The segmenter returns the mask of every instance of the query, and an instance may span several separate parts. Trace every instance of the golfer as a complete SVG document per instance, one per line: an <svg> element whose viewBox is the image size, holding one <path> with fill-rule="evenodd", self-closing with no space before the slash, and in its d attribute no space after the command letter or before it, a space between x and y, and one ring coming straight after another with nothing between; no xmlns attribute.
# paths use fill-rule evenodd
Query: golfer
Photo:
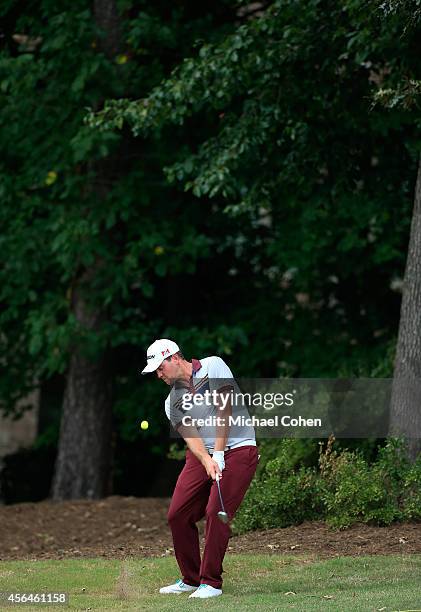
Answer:
<svg viewBox="0 0 421 612"><path fill-rule="evenodd" d="M231 532L229 524L223 522L217 517L222 507L217 485L220 484L221 497L229 520L233 518L253 478L258 461L254 427L229 428L233 407L230 397L237 386L230 369L220 357L214 356L187 361L176 343L167 339L159 339L149 346L147 353L147 364L141 374L156 372L157 377L173 388L165 401L165 411L173 426L187 443L185 464L178 478L168 513L168 520L172 533L175 554L182 577L173 584L160 589L160 593L169 594L191 593L190 598L207 598L222 595L222 565ZM206 516L205 543L204 552L201 560L197 522ZM203 426L194 424L211 416L219 418L214 426ZM212 395L212 404L201 405L194 400L203 398ZM245 406L234 406L237 415L248 415Z"/></svg>

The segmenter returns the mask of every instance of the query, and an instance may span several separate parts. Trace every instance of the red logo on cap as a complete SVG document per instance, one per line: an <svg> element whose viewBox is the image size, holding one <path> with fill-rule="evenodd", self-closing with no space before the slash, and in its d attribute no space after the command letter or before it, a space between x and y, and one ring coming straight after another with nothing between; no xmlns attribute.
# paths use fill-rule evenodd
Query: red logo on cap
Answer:
<svg viewBox="0 0 421 612"><path fill-rule="evenodd" d="M162 355L165 356L165 354L169 353L170 352L168 348L164 351L161 351Z"/></svg>

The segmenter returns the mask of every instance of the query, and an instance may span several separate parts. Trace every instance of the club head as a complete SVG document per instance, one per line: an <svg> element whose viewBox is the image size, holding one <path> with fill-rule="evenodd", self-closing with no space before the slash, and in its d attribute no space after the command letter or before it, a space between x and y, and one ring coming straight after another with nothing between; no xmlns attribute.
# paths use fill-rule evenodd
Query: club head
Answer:
<svg viewBox="0 0 421 612"><path fill-rule="evenodd" d="M222 522L226 524L229 522L229 518L227 513L223 511L219 511L217 515L219 519Z"/></svg>

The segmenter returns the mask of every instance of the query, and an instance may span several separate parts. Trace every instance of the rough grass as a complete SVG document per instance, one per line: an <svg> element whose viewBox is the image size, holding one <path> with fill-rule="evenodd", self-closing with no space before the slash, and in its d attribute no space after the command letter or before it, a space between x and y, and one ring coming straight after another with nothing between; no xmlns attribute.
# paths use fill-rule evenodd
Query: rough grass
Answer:
<svg viewBox="0 0 421 612"><path fill-rule="evenodd" d="M271 610L363 612L374 611L421 610L421 557L416 555L395 556L347 557L324 560L315 560L309 557L292 557L277 555L232 555L226 557L224 565L224 593L222 597L208 600L189 600L187 595L172 596L158 594L159 587L172 582L179 576L175 558L165 558L112 561L102 559L47 561L17 561L0 563L0 592L68 592L71 610L157 610L161 611L199 609L224 610ZM29 611L52 610L64 610L63 606L30 605L6 607L0 602L0 609L20 609Z"/></svg>

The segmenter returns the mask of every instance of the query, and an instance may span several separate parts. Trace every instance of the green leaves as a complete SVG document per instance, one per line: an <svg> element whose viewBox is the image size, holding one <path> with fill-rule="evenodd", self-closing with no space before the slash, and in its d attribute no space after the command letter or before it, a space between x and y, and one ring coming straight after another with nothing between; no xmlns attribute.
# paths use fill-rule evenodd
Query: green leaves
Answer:
<svg viewBox="0 0 421 612"><path fill-rule="evenodd" d="M191 20L166 23L159 13L137 14L123 18L123 30L131 35L142 35L142 48L134 42L117 57L107 60L101 51L92 13L79 1L68 10L42 0L35 14L18 14L17 31L31 34L17 49L10 35L0 55L1 141L0 191L2 196L0 241L4 263L0 268L0 282L2 354L8 373L0 392L0 402L11 402L35 382L66 369L71 350L76 346L95 353L108 343L144 343L145 328L139 320L156 291L157 283L166 283L167 274L192 273L198 260L207 255L203 231L194 227L197 220L183 212L180 198L169 191L157 160L173 156L177 143L169 147L157 141L143 146L126 138L123 147L121 135L111 131L96 132L83 125L82 118L88 105L97 107L104 97L117 97L126 91L146 92L171 65L172 59L160 57L162 42L169 48L191 45ZM110 318L99 332L88 332L77 325L72 310L72 291L87 274L92 276L86 289L90 301L98 308L106 310ZM176 228L166 218L167 213L177 215L179 222Z"/></svg>
<svg viewBox="0 0 421 612"><path fill-rule="evenodd" d="M73 162L76 164L83 161L105 158L114 150L116 145L122 138L114 132L105 132L100 134L82 126L71 140L70 145L73 150Z"/></svg>
<svg viewBox="0 0 421 612"><path fill-rule="evenodd" d="M242 372L333 374L342 366L369 368L382 355L384 345L392 340L397 296L389 287L390 279L401 276L410 216L412 175L419 138L414 129L415 106L402 111L400 98L386 114L380 104L371 109L372 96L404 95L390 79L396 71L405 72L411 85L419 81L415 66L416 30L403 42L399 17L383 22L376 5L353 0L340 4L328 0L278 1L238 27L238 16L217 3L193 16L186 4L168 14L157 5L143 5L122 15L123 48L110 61L104 57L90 11L79 1L65 12L47 0L40 2L40 17L21 14L17 28L42 39L33 50L12 46L0 54L1 142L0 188L3 202L0 218L5 230L0 243L6 264L0 274L3 307L0 322L7 334L6 358L26 372L29 345L35 371L64 367L70 337L97 348L96 337L81 337L71 321L71 300L63 298L86 271L96 269L88 289L93 303L106 310L108 319L97 342L138 347L167 327L196 350L235 354ZM200 281L195 303L190 296L195 273ZM252 357L234 350L253 343ZM381 342L372 335L375 329L387 329ZM16 355L12 348L24 328ZM320 353L320 337L327 351Z"/></svg>
<svg viewBox="0 0 421 612"><path fill-rule="evenodd" d="M95 129L121 129L123 121L127 121L135 135L155 129L159 129L169 121L181 125L187 117L207 104L221 110L222 104L228 104L233 96L243 92L247 85L243 72L238 70L238 63L242 58L245 64L261 69L260 65L256 66L249 51L257 52L253 45L258 44L260 49L261 43L258 36L262 20L256 20L249 26L240 26L235 34L229 36L219 45L202 45L197 58L187 58L175 69L170 78L154 89L147 98L133 102L126 100L107 100L102 111L88 113L86 123Z"/></svg>
<svg viewBox="0 0 421 612"><path fill-rule="evenodd" d="M235 519L234 527L237 533L253 529L283 527L307 520L324 519L335 528L344 529L357 522L387 525L395 521L417 520L419 513L418 501L421 481L420 459L412 466L404 460L403 443L394 439L388 440L385 446L378 449L378 458L370 464L360 453L347 450L333 451L329 443L325 451L321 447L318 472L314 468L296 465L298 455L304 451L303 440L281 440L276 444L263 444L261 462L264 466L257 474Z"/></svg>

